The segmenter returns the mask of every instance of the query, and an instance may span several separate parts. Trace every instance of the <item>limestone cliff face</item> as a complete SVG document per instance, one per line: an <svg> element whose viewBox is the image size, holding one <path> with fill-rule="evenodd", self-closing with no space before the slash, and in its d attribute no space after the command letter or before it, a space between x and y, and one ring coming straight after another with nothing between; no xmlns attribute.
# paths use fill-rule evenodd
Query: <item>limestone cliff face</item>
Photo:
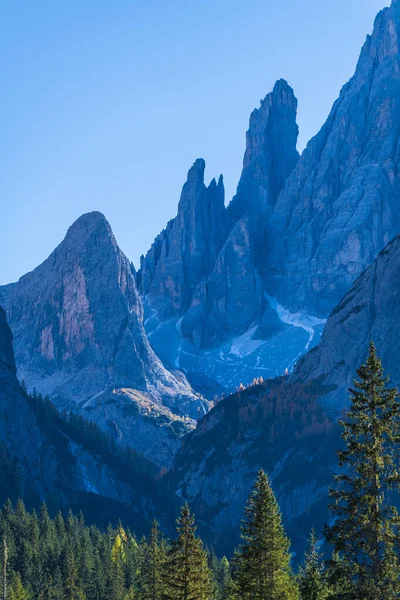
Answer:
<svg viewBox="0 0 400 600"><path fill-rule="evenodd" d="M226 218L225 220L224 191L222 176L217 183L214 178L207 188L204 183L205 161L199 158L189 171L186 183L183 187L176 218L169 222L166 229L160 234L145 257L141 257L141 267L138 278L141 294L151 296L152 303L163 316L168 317L183 313L190 304L195 290L204 277L208 275L213 267L217 256L225 240Z"/></svg>
<svg viewBox="0 0 400 600"><path fill-rule="evenodd" d="M268 226L269 243L271 247L267 260L268 287L271 295L277 296L281 304L293 312L298 310L322 317L327 316L363 269L367 267L385 245L400 230L399 145L400 121L400 56L399 51L400 7L397 1L377 15L372 35L367 37L354 76L344 87L321 131L310 141L295 169L288 179L278 199Z"/></svg>
<svg viewBox="0 0 400 600"><path fill-rule="evenodd" d="M129 261L119 248L107 220L99 213L90 213L77 220L68 231L64 240L43 264L20 279L18 283L0 289L14 337L15 352L19 377L25 380L27 386L49 394L60 409L71 408L82 412L124 442L132 444L140 451L145 451L160 464L168 463L179 442L179 433L193 426L193 419L202 415L208 408L207 402L194 394L182 374L174 375L166 370L149 345L143 326L143 309L137 290L133 270Z"/></svg>
<svg viewBox="0 0 400 600"><path fill-rule="evenodd" d="M243 169L237 192L227 210L227 218L230 228L228 236L208 276L200 283L184 316L181 330L184 335L198 346L208 347L244 333L253 325L259 325L268 309L270 332L279 330L280 326L276 317L269 308L260 272L265 254L266 227L279 193L286 179L296 165L298 158L296 147L298 128L296 122L297 102L292 89L283 79L275 84L273 91L264 98L259 109L255 109L251 114L249 128L246 135L246 149L243 162Z"/></svg>

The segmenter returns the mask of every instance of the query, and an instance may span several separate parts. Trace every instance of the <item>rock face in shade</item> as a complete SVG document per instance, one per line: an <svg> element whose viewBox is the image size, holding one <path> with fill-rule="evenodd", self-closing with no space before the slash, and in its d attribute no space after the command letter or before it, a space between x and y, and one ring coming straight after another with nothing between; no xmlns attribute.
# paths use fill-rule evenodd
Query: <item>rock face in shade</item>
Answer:
<svg viewBox="0 0 400 600"><path fill-rule="evenodd" d="M181 373L174 375L166 370L149 345L143 326L143 309L137 290L132 266L118 246L108 223L101 213L90 213L83 216L72 225L63 241L43 264L20 279L18 283L0 288L0 293L14 337L15 352L19 377L25 380L28 387L49 394L60 409L71 408L88 416L123 441L144 452L160 464L168 463L179 442L178 433L193 425L191 419L201 416L208 408L208 403L194 394Z"/></svg>
<svg viewBox="0 0 400 600"><path fill-rule="evenodd" d="M135 529L148 533L153 513L161 511L164 526L171 524L172 515L166 515L165 502L160 503L155 478L159 469L143 458L137 457L138 466L142 469L135 473L132 469L129 481L120 476L115 459L112 467L106 458L91 453L83 440L76 442L50 421L41 424L20 386L16 374L11 332L6 321L5 313L0 306L0 438L2 458L2 479L0 487L1 503L9 496L14 500L21 496L29 507L36 506L42 501L47 501L51 511L72 509L76 511L82 510L87 520L105 527L110 521L116 524L121 517ZM7 475L6 460L12 461L12 470L18 472L18 477L3 479Z"/></svg>
<svg viewBox="0 0 400 600"><path fill-rule="evenodd" d="M208 347L246 332L250 326L260 321L268 303L265 300L263 283L255 267L255 243L251 235L249 217L247 213L235 224L218 256L213 270L210 276L200 284L195 294L190 307L182 319L181 330L183 335L194 342L196 346ZM271 315L277 331L281 326L276 315Z"/></svg>
<svg viewBox="0 0 400 600"><path fill-rule="evenodd" d="M213 267L226 235L223 180L220 176L218 183L213 179L207 188L204 183L205 161L199 158L189 171L186 183L183 187L179 204L177 217L168 223L167 227L157 238L146 256L141 258L141 267L138 279L141 293L151 297L156 308L165 317L181 314L188 308L198 284L208 275Z"/></svg>
<svg viewBox="0 0 400 600"><path fill-rule="evenodd" d="M377 15L372 35L367 37L354 76L343 88L325 124L317 135L311 140L281 192L268 226L268 242L271 246L267 261L268 288L271 295L276 296L281 304L293 312L301 311L322 317L327 316L363 269L367 267L390 239L400 231L399 143L400 121L400 57L399 52L400 6L397 1Z"/></svg>
<svg viewBox="0 0 400 600"><path fill-rule="evenodd" d="M364 271L334 310L328 320L319 346L303 357L293 375L297 379L306 380L319 379L330 392L323 399L329 406L340 410L348 399L347 389L352 383L356 369L366 357L369 342L373 340L382 359L386 372L390 374L392 383L400 387L400 365L398 359L400 351L400 236L388 244L369 268Z"/></svg>
<svg viewBox="0 0 400 600"><path fill-rule="evenodd" d="M30 447L39 448L42 442L42 436L28 405L21 392L16 376L16 369L12 344L12 334L7 324L4 311L0 307L0 427L0 438L2 443L6 445L11 455L15 457L16 453L29 463L33 470L37 470L39 458ZM44 486L44 481L38 481L38 488Z"/></svg>

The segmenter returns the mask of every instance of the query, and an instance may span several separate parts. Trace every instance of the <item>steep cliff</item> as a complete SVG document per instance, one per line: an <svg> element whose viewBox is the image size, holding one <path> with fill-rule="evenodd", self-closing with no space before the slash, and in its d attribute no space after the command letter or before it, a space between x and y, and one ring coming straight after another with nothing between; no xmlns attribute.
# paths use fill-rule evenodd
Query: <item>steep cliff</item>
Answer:
<svg viewBox="0 0 400 600"><path fill-rule="evenodd" d="M372 35L368 37L362 50L354 76L343 88L325 124L317 135L311 140L279 196L269 223L266 244L269 248L265 269L269 292L288 310L326 317L358 276L374 259L378 253L400 230L399 144L400 124L400 62L399 45L400 23L400 4L396 1L377 15Z"/></svg>
<svg viewBox="0 0 400 600"><path fill-rule="evenodd" d="M331 392L323 397L323 402L331 409L338 411L345 405L347 398L347 388L351 385L355 370L365 357L369 342L373 340L394 385L400 386L400 365L398 359L400 348L400 236L398 236L384 248L370 267L364 271L334 310L328 320L319 346L302 358L293 375L298 380L319 379Z"/></svg>
<svg viewBox="0 0 400 600"><path fill-rule="evenodd" d="M252 112L250 119L249 128L246 134L246 147L243 163L243 168L236 194L227 208L231 221L236 222L246 214L248 214L257 237L264 233L267 222L274 208L276 200L286 180L295 167L299 157L296 147L298 134L298 127L296 122L297 110L297 100L292 89L285 80L278 80L275 85L272 92L268 94L261 103L260 107Z"/></svg>
<svg viewBox="0 0 400 600"><path fill-rule="evenodd" d="M400 55L399 51L400 7L397 0L377 15L372 35L365 42L353 77L343 88L324 126L310 142L299 160L296 148L298 130L296 120L297 101L289 85L281 79L251 115L242 172L236 195L228 206L226 238L211 270L194 286L179 288L179 295L185 299L176 309L183 318L178 330L184 339L181 346L187 353L187 342L198 348L215 348L238 336L250 335L259 356L258 364L264 366L266 354L281 369L294 364L300 354L308 349L310 340L316 340L319 327L355 280L400 229L399 146L400 122ZM159 286L155 293L149 293L147 301L156 312L159 323L166 319L158 307L166 293ZM299 334L293 326L310 332L310 338L300 349ZM174 361L187 360L176 350L167 359ZM283 336L290 360L282 359ZM160 262L165 265L164 280L168 280L169 268L164 260ZM291 327L293 343L287 340L287 327ZM253 370L252 375L263 374ZM224 356L230 355L222 348Z"/></svg>

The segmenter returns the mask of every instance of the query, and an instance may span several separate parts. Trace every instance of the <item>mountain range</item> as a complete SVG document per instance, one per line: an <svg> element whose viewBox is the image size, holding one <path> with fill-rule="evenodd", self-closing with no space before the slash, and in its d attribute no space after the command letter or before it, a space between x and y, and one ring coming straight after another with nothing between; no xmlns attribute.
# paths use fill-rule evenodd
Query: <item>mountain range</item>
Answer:
<svg viewBox="0 0 400 600"><path fill-rule="evenodd" d="M226 207L222 175L205 186L205 160L197 159L189 171L179 200L177 216L168 223L141 261L137 272L118 246L107 220L98 212L83 215L70 227L65 238L44 263L15 283L0 287L0 300L12 332L18 377L29 390L48 395L60 412L77 414L95 423L120 446L130 446L150 460L155 470L169 471L162 479L180 498L190 498L210 542L228 552L237 540L242 507L257 470L261 464L271 475L287 524L299 549L311 525L322 526L327 491L334 470L338 433L336 421L347 401L347 389L373 338L395 384L400 384L397 347L399 336L397 281L400 261L400 210L399 164L400 160L400 0L378 13L372 34L367 36L353 77L341 91L325 124L299 157L297 150L297 100L291 87L282 79L251 114L241 176L235 196ZM29 448L41 448L48 443L34 423L29 403L16 380L10 334L2 312L1 358L6 391L1 409L11 424L0 432L7 448L24 465ZM14 447L8 432L28 427L21 451ZM90 469L86 482L102 499L108 493L95 486L95 469ZM42 458L38 461L35 493L43 497L48 492L41 486ZM48 485L58 491L49 469Z"/></svg>

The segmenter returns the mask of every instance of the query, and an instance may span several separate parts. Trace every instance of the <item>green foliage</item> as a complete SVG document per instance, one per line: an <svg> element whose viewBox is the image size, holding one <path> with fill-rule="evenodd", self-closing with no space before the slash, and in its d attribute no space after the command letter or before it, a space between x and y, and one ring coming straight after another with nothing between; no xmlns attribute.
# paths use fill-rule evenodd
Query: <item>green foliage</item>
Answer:
<svg viewBox="0 0 400 600"><path fill-rule="evenodd" d="M167 554L164 572L164 588L162 596L164 600L211 600L214 596L211 573L207 563L207 556L200 539L195 536L196 528L193 516L188 505L186 503L182 508L177 524L177 539L173 541Z"/></svg>
<svg viewBox="0 0 400 600"><path fill-rule="evenodd" d="M329 595L329 590L321 555L318 551L318 541L313 529L310 535L309 547L306 553L304 566L300 568L298 580L299 584L300 596L302 600L325 600Z"/></svg>
<svg viewBox="0 0 400 600"><path fill-rule="evenodd" d="M366 363L357 370L359 381L354 382L354 389L350 390L351 404L345 420L341 421L345 450L338 452L339 464L344 470L336 477L337 487L329 492L333 501L330 506L334 519L333 525L326 528L327 541L333 545L334 555L330 565L331 580L336 589L335 598L354 600L397 599L400 593L400 569L396 546L398 542L400 520L395 508L390 502L390 491L398 487L400 480L398 470L400 431L400 407L398 391L387 387L389 379L384 376L382 365L372 341Z"/></svg>
<svg viewBox="0 0 400 600"><path fill-rule="evenodd" d="M281 514L267 475L261 468L248 500L242 525L242 538L244 542L240 547L237 556L235 557L237 594L241 599L262 600L293 600L298 598L298 589L290 568L289 541L285 534L281 519Z"/></svg>
<svg viewBox="0 0 400 600"><path fill-rule="evenodd" d="M6 568L7 600L158 600L169 598L210 600L215 597L206 553L200 539L196 537L194 519L187 506L183 507L177 528L178 538L169 545L155 520L147 538L137 541L134 535L120 524L115 529L110 526L104 533L94 526L86 526L82 515L75 516L70 511L65 519L60 512L52 520L45 504L41 507L39 515L27 512L22 501L18 501L15 510L8 500L0 512L0 540L7 540L4 548L0 544L0 565L4 567L5 547L7 551ZM220 562L215 556L215 568L217 576L221 573L221 590L226 588L225 582L229 580L229 566L226 560ZM226 595L217 598L225 599Z"/></svg>
<svg viewBox="0 0 400 600"><path fill-rule="evenodd" d="M157 521L154 521L150 533L149 539L144 541L143 546L142 571L141 574L141 589L139 595L140 600L159 600L163 597L165 586L163 574L166 568L167 544L160 531Z"/></svg>
<svg viewBox="0 0 400 600"><path fill-rule="evenodd" d="M224 556L221 560L219 564L217 569L216 588L216 600L231 600L234 596L234 585L231 573L230 566L228 559Z"/></svg>
<svg viewBox="0 0 400 600"><path fill-rule="evenodd" d="M29 600L29 596L21 581L19 573L12 572L10 577L9 588L8 592L9 600Z"/></svg>

